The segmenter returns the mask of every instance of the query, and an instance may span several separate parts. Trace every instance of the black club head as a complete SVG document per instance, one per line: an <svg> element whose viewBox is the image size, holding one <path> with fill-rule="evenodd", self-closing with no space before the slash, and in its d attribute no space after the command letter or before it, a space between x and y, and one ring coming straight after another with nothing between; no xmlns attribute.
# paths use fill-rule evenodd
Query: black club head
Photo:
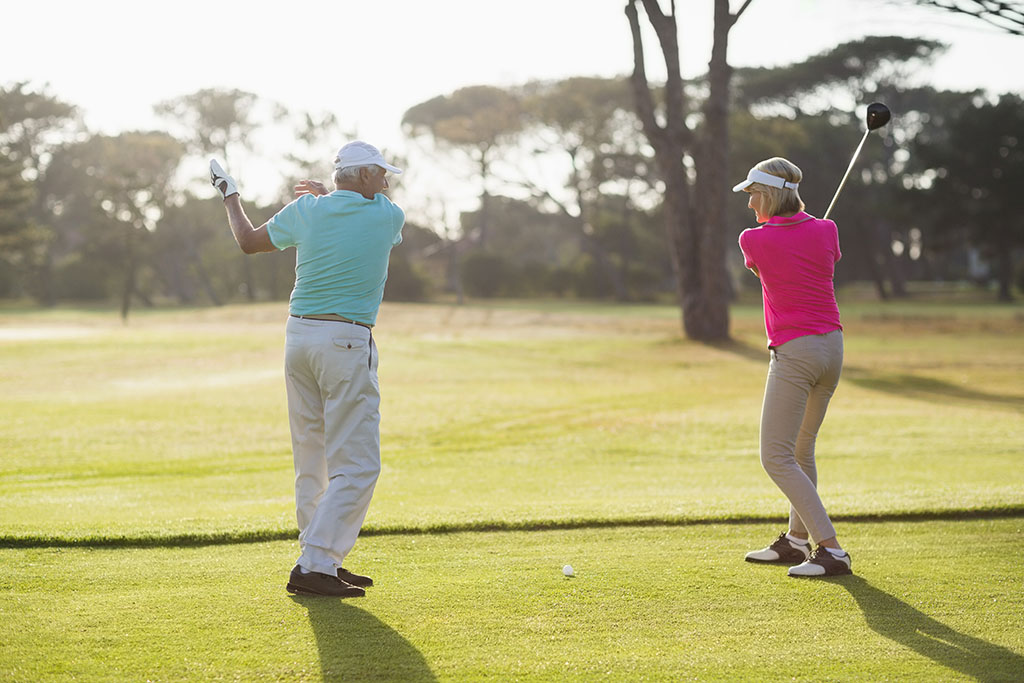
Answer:
<svg viewBox="0 0 1024 683"><path fill-rule="evenodd" d="M879 102L873 102L867 106L866 121L868 130L875 130L887 124L891 118L891 113L889 109L886 105Z"/></svg>

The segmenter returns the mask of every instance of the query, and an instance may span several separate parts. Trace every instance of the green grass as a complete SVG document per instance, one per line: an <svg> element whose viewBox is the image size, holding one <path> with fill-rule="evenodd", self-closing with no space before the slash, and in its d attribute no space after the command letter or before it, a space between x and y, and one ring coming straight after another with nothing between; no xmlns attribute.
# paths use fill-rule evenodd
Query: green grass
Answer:
<svg viewBox="0 0 1024 683"><path fill-rule="evenodd" d="M554 311L507 306L501 307L386 306L376 335L381 349L383 473L367 523L368 531L418 528L563 524L584 520L680 521L714 518L760 518L781 513L782 500L757 463L757 426L766 365L760 317L740 308L731 345L709 346L681 341L673 308L642 316L629 309L578 305ZM287 538L293 532L291 465L282 369L283 305L148 314L124 326L108 315L76 312L64 323L54 313L0 315L0 414L5 415L0 466L0 539L26 542L175 537ZM846 314L847 370L819 439L820 481L833 515L946 514L953 510L1021 510L1024 488L1018 473L1024 435L1024 355L1019 344L1024 321L1004 315L1003 308L908 321L876 307Z"/></svg>
<svg viewBox="0 0 1024 683"><path fill-rule="evenodd" d="M741 554L776 534L787 506L758 464L756 433L767 362L759 305L749 302L733 309L733 343L707 346L680 339L678 311L670 306L613 306L571 302L502 302L487 306L385 305L375 335L381 350L383 473L354 560L380 580L367 599L349 602L289 599L282 586L295 555L290 453L282 369L283 304L142 312L123 326L112 311L0 309L0 672L7 679L163 680L474 679L770 679L764 668L804 680L1014 680L1021 672L1024 487L1024 307L928 300L882 304L857 299L842 303L846 333L845 373L818 441L819 488L856 563L857 579L807 583L785 579L783 570L746 566ZM563 579L558 570L567 561L578 569L577 579Z"/></svg>
<svg viewBox="0 0 1024 683"><path fill-rule="evenodd" d="M41 549L0 551L4 600L0 607L5 636L0 647L0 677L20 681L71 680L712 680L899 681L1018 680L1024 665L1023 520L863 524L851 529L849 547L858 575L825 581L788 579L784 568L743 563L742 552L767 540L778 528L772 525L716 525L680 528L612 529L374 537L361 540L350 565L373 574L378 583L365 598L346 601L288 597L282 588L296 552L295 543L277 542L179 549ZM565 579L559 568L572 563L577 576Z"/></svg>

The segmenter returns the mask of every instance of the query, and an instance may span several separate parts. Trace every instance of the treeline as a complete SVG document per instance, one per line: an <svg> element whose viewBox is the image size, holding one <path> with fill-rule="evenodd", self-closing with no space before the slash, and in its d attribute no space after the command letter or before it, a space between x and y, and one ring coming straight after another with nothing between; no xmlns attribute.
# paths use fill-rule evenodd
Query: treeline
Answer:
<svg viewBox="0 0 1024 683"><path fill-rule="evenodd" d="M247 159L270 155L272 138L289 139L289 151L274 160L281 177L281 194L264 205L246 204L251 219L260 224L287 201L295 178L328 176L327 155L350 135L333 116L291 111L244 91L206 90L156 104L165 129L106 135L86 131L74 106L45 91L20 82L0 89L0 298L29 298L46 306L62 301L119 300L126 316L132 304L206 304L286 298L292 286L293 252L245 258L233 243L220 204L202 184L206 157L225 158L230 171L245 171ZM436 296L565 296L632 301L671 296L675 286L661 213L663 184L639 124L627 79L573 78L509 88L473 86L412 106L402 125L409 141L410 178L433 178L436 185L399 182L393 192L409 216L404 243L394 252L386 297L411 301ZM946 92L916 85L913 77L943 49L937 42L876 36L844 45L795 65L770 69L736 69L731 84L729 162L731 177L739 180L753 163L774 155L785 155L804 169L801 191L811 213L823 214L863 129L861 104L880 99L895 112L892 124L866 145L833 216L840 225L844 257L837 270L838 282L872 281L881 297L903 296L910 280L996 282L999 298L1010 299L1013 285L1024 286L1020 255L1024 242L1024 100L1013 94ZM722 232L730 241L753 222L743 196L736 195ZM728 265L733 289L758 286L731 248ZM694 129L699 132L704 82L701 78L686 84ZM476 210L460 210L454 198L469 186L478 198Z"/></svg>

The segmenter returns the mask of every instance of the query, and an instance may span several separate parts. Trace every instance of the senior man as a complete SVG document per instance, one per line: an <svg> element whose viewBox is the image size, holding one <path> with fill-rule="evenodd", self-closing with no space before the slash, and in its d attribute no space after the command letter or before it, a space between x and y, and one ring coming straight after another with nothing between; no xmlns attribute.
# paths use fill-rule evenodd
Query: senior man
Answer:
<svg viewBox="0 0 1024 683"><path fill-rule="evenodd" d="M382 300L391 249L401 242L404 212L382 193L389 187L386 172L402 173L386 162L378 149L360 140L343 145L336 156L332 193L322 183L304 179L295 188L297 199L283 208L265 224L255 229L242 207L235 182L215 160L211 160L211 182L224 198L229 225L240 248L247 254L296 248L296 276L286 329L285 366L289 416L295 471L295 493L301 555L290 575L286 590L293 593L347 597L363 596L372 579L348 571L341 566L354 545L368 509L380 470L378 357L371 332Z"/></svg>

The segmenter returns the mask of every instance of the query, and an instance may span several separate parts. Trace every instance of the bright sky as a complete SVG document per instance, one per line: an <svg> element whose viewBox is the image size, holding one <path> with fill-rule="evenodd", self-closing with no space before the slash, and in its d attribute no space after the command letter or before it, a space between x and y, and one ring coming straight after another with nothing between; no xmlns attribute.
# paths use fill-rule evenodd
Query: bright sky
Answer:
<svg viewBox="0 0 1024 683"><path fill-rule="evenodd" d="M183 0L173 2L49 0L3 4L0 85L24 80L49 85L52 93L82 109L90 129L108 133L161 126L151 111L156 102L210 87L237 88L284 103L288 108L334 112L344 125L378 146L404 151L400 120L410 106L469 84L514 85L530 80L585 75L614 76L632 71L632 49L623 0L367 0L298 4L260 0L215 3ZM949 89L985 88L995 93L1023 90L1024 37L1007 35L978 21L910 6L908 0L755 0L730 35L730 62L735 66L787 64L862 36L891 34L935 38L953 45L924 81ZM693 11L679 22L685 74L704 73L710 53L712 0L677 0L681 15ZM647 38L648 55L656 54L656 40ZM734 11L742 0L731 0Z"/></svg>

